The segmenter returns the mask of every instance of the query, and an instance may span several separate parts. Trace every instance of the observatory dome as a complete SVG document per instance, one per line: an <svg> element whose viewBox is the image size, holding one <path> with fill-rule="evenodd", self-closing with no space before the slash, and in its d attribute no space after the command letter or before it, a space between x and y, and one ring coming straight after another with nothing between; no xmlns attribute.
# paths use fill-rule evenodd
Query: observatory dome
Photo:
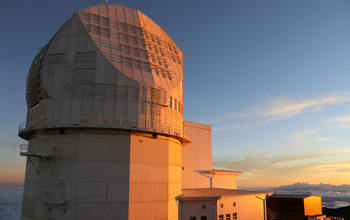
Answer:
<svg viewBox="0 0 350 220"><path fill-rule="evenodd" d="M109 4L89 7L74 14L58 31L49 42L38 54L34 59L27 78L27 93L26 98L28 110L27 120L20 128L20 136L28 139L32 131L40 127L48 128L55 127L78 127L85 126L96 127L107 126L113 128L149 130L184 137L183 126L183 54L167 34L151 19L139 11L129 7Z"/></svg>

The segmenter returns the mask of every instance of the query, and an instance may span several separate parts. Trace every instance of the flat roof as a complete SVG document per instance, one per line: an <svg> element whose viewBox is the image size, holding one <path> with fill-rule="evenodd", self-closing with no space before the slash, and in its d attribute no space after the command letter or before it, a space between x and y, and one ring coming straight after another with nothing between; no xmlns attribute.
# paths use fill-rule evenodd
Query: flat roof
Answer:
<svg viewBox="0 0 350 220"><path fill-rule="evenodd" d="M183 122L185 126L190 127L198 128L203 129L211 130L211 125L208 125L195 122L185 121Z"/></svg>
<svg viewBox="0 0 350 220"><path fill-rule="evenodd" d="M227 174L225 175L230 174L240 174L244 172L240 171L236 171L226 170L221 170L213 169L208 171L210 172L208 173L217 174Z"/></svg>
<svg viewBox="0 0 350 220"><path fill-rule="evenodd" d="M272 194L272 192L253 191L241 190L232 189L216 188L197 188L193 189L182 189L182 194L177 198L181 201L188 200L217 200L223 197L236 197L247 196Z"/></svg>
<svg viewBox="0 0 350 220"><path fill-rule="evenodd" d="M275 198L306 198L312 196L318 196L316 195L305 195L289 194L273 194L268 197Z"/></svg>

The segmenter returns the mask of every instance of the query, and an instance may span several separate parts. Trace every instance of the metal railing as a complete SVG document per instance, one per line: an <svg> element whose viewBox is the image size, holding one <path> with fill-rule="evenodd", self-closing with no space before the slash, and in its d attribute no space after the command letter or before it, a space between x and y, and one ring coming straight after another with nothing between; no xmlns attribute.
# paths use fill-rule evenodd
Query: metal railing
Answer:
<svg viewBox="0 0 350 220"><path fill-rule="evenodd" d="M21 144L20 147L20 153L28 153L28 145L26 144Z"/></svg>
<svg viewBox="0 0 350 220"><path fill-rule="evenodd" d="M181 137L185 139L190 140L190 133L182 128L174 125L147 120L125 120L121 118L106 117L100 116L87 116L89 117L69 118L47 118L42 119L42 116L39 120L27 122L29 123L24 122L19 125L19 129L18 134L31 130L44 129L48 128L71 127L89 127L94 128L98 127L105 128L116 128L132 130L139 130L160 133L177 136Z"/></svg>
<svg viewBox="0 0 350 220"><path fill-rule="evenodd" d="M28 144L30 145L25 144L21 144L20 147L20 153L34 153L37 155L46 155L57 156L59 152L59 149L56 147L50 146L44 147L44 145L42 144Z"/></svg>

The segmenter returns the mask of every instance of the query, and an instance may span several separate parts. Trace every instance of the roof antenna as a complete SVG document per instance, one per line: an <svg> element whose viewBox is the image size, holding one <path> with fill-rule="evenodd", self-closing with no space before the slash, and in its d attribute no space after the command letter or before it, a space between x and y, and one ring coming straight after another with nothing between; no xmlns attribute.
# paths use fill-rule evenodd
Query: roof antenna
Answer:
<svg viewBox="0 0 350 220"><path fill-rule="evenodd" d="M44 47L32 47L32 49L36 49L40 50Z"/></svg>
<svg viewBox="0 0 350 220"><path fill-rule="evenodd" d="M73 15L74 13L74 11L66 6L65 6Z"/></svg>
<svg viewBox="0 0 350 220"><path fill-rule="evenodd" d="M108 4L108 0L106 0L106 4Z"/></svg>
<svg viewBox="0 0 350 220"><path fill-rule="evenodd" d="M160 23L159 26L163 26L163 25L165 21L164 21Z"/></svg>
<svg viewBox="0 0 350 220"><path fill-rule="evenodd" d="M135 9L137 9L137 0L134 8Z"/></svg>

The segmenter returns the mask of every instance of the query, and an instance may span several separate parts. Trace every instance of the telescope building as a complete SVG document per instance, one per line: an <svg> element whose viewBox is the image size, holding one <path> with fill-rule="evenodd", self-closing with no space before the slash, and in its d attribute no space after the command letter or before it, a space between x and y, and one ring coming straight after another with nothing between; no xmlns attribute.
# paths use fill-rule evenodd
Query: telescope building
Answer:
<svg viewBox="0 0 350 220"><path fill-rule="evenodd" d="M21 146L21 155L27 157L22 213L22 219L190 219L195 216L187 207L195 197L192 191L182 191L198 188L212 190L216 188L226 188L225 195L218 194L210 199L202 195L194 201L219 201L222 196L233 195L236 191L236 176L242 172L211 170L211 127L190 122L183 122L183 54L167 34L154 22L138 10L123 6L106 4L86 8L74 14L58 31L34 59L27 78L26 100L28 109L26 122L20 125L19 136L28 141L28 145ZM263 202L253 199L254 206L260 207L256 219L263 219ZM221 217L218 206L210 212L215 219ZM244 195L252 198L257 195L265 196L265 193L250 193Z"/></svg>

